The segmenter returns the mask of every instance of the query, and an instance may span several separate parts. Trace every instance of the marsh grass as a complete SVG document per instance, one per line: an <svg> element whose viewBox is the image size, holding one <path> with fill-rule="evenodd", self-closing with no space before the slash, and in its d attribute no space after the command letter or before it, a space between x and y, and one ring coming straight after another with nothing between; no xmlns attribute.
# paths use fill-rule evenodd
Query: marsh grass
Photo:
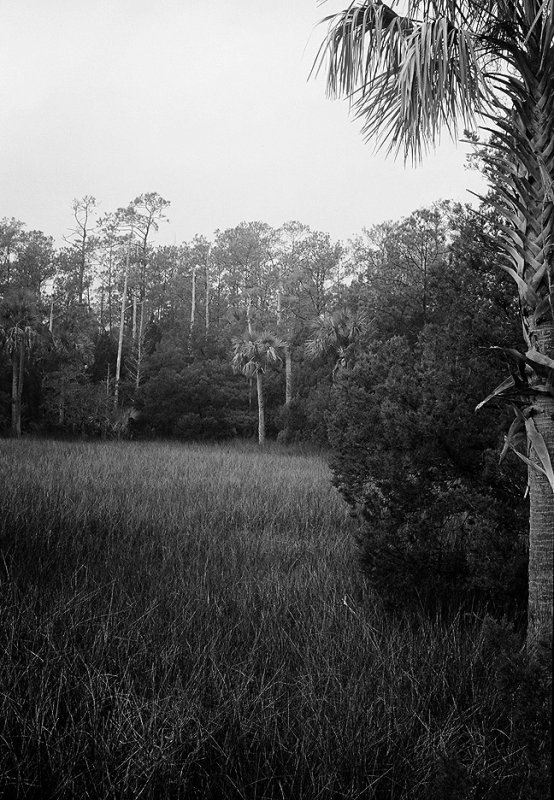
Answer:
<svg viewBox="0 0 554 800"><path fill-rule="evenodd" d="M526 668L509 656L499 662L484 625L464 619L389 618L371 597L360 598L348 511L330 487L328 469L320 456L273 447L121 443L28 442L0 442L0 637L0 795L4 798L353 798L493 798L540 797L545 785L544 720L540 713L522 723L519 703ZM537 734L522 742L522 724Z"/></svg>

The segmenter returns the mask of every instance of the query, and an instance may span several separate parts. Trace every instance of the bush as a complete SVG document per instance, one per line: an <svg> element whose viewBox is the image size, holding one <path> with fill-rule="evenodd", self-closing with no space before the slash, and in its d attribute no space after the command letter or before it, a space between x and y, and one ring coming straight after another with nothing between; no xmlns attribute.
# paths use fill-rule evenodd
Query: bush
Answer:
<svg viewBox="0 0 554 800"><path fill-rule="evenodd" d="M161 366L157 372L148 372L137 401L141 408L141 428L159 436L173 436L186 439L219 439L233 435L235 408L243 401L239 391L242 386L240 379L233 375L228 364L216 360L191 364L178 370L168 366Z"/></svg>
<svg viewBox="0 0 554 800"><path fill-rule="evenodd" d="M373 282L357 287L360 303L386 310L361 337L354 365L337 373L327 416L330 442L334 450L333 481L360 520L359 540L363 570L370 582L388 603L396 607L421 604L429 609L484 604L490 612L522 621L526 600L526 551L527 511L524 499L526 468L512 455L500 467L498 461L504 433L510 425L511 411L486 407L475 413L475 408L505 376L505 364L485 354L492 344L511 342L518 336L516 313L509 308L511 287L507 288L477 250L473 220L467 233L458 237L448 260L442 257L430 266L426 318L416 317L407 325L404 293L383 274L376 298ZM409 288L416 297L421 290L416 282Z"/></svg>

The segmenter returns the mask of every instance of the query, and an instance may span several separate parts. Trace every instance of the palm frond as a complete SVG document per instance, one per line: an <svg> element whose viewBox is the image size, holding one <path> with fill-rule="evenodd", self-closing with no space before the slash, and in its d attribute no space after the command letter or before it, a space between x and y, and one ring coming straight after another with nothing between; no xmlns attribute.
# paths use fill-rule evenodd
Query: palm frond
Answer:
<svg viewBox="0 0 554 800"><path fill-rule="evenodd" d="M388 150L418 159L428 147L436 145L444 127L455 137L459 126L474 128L475 114L486 106L489 93L482 72L482 41L472 30L463 28L464 8L469 3L449 2L408 2L409 16L401 16L392 9L376 0L368 0L362 5L352 5L344 12L327 18L329 30L316 59L313 72L318 73L324 66L327 76L327 93L333 97L345 96L349 99L355 116L364 120L363 134ZM417 11L422 11L423 21L416 19Z"/></svg>
<svg viewBox="0 0 554 800"><path fill-rule="evenodd" d="M258 334L247 333L241 337L234 337L232 341L233 349L232 367L237 372L241 372L250 378L259 372L264 372L270 363L280 363L282 359L280 352L284 346L283 341L269 332L265 331Z"/></svg>

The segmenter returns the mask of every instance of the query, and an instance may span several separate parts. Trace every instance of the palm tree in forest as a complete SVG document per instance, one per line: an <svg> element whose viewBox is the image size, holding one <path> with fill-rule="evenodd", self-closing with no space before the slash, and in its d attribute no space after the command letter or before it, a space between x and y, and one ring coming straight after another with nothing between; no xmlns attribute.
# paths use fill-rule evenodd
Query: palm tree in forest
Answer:
<svg viewBox="0 0 554 800"><path fill-rule="evenodd" d="M315 319L311 326L311 334L304 345L307 357L311 359L323 356L331 355L334 362L333 377L339 368L348 368L352 365L353 357L353 347L366 324L366 318L364 314L354 313L344 309L340 309L332 313L324 312Z"/></svg>
<svg viewBox="0 0 554 800"><path fill-rule="evenodd" d="M27 289L15 289L5 296L0 307L0 333L7 353L11 362L12 372L11 417L11 432L14 437L21 437L22 398L25 372L25 361L36 332L37 317L34 293Z"/></svg>
<svg viewBox="0 0 554 800"><path fill-rule="evenodd" d="M258 439L260 444L265 443L265 408L263 386L263 376L270 364L281 362L280 350L284 344L272 334L265 332L258 334L248 332L242 337L234 337L233 342L233 358L232 363L235 371L240 372L249 378L256 377L258 410Z"/></svg>
<svg viewBox="0 0 554 800"><path fill-rule="evenodd" d="M363 121L363 135L392 151L417 161L428 147L436 144L444 128L454 137L460 125L473 130L478 119L484 130L493 134L489 164L504 223L500 246L503 267L517 283L526 348L524 355L511 351L517 363L514 375L492 394L517 396L518 415L527 437L526 453L519 454L527 462L530 503L528 644L531 648L540 639L552 642L552 578L554 514L554 288L553 262L554 230L554 10L551 0L391 0L390 7L377 0L363 0L326 19L329 26L312 71L326 70L328 95L348 97L355 116Z"/></svg>

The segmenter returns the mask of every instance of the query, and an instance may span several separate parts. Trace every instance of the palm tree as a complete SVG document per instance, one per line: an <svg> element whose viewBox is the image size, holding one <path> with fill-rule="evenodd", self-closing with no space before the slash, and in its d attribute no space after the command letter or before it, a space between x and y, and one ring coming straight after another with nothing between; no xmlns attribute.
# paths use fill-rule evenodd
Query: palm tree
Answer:
<svg viewBox="0 0 554 800"><path fill-rule="evenodd" d="M34 293L29 290L25 289L17 289L4 297L0 310L0 332L12 366L11 426L12 436L21 437L21 423L22 399L25 371L25 358L30 349L36 330L37 318Z"/></svg>
<svg viewBox="0 0 554 800"><path fill-rule="evenodd" d="M366 323L365 315L351 312L343 309L330 313L324 312L315 319L311 326L311 335L305 344L307 358L314 359L320 356L331 355L334 362L333 377L339 368L348 368L352 365L353 353L353 347Z"/></svg>
<svg viewBox="0 0 554 800"><path fill-rule="evenodd" d="M454 137L459 126L474 128L477 117L486 131L495 134L492 156L493 178L505 224L501 243L503 266L517 283L527 352L520 356L520 373L493 394L518 390L527 438L527 455L530 504L528 645L532 648L539 639L552 640L552 576L554 517L554 284L552 257L554 238L554 12L552 0L402 0L391 0L390 7L377 0L364 0L327 19L329 26L312 71L326 70L328 94L348 97L355 115L363 121L363 134L388 149L417 161L428 147L436 144L444 127Z"/></svg>
<svg viewBox="0 0 554 800"><path fill-rule="evenodd" d="M233 368L249 378L256 377L258 410L258 439L260 444L265 443L265 409L263 389L263 375L271 363L281 363L279 351L283 346L282 342L271 334L267 332L256 334L250 331L242 337L234 337L233 342Z"/></svg>

